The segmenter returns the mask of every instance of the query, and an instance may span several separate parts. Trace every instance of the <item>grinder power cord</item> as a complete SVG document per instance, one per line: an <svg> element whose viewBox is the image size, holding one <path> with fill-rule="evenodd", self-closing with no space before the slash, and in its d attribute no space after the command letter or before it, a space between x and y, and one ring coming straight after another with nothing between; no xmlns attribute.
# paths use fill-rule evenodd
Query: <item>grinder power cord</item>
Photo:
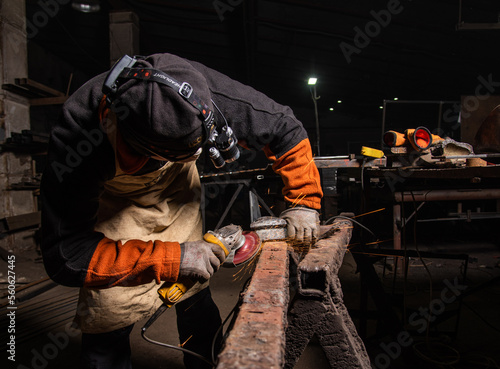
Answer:
<svg viewBox="0 0 500 369"><path fill-rule="evenodd" d="M158 289L158 293L163 303L141 329L141 335L148 342L167 347L177 349L195 356L213 366L213 364L202 356L184 348L166 344L151 339L145 336L146 331L161 314L179 301L190 288L198 281L208 280L218 268L221 262L224 267L236 267L245 264L254 258L260 249L261 243L258 235L254 232L244 232L240 226L230 224L215 231L208 231L204 236L204 241L187 242L181 245L183 252L178 282L166 282Z"/></svg>

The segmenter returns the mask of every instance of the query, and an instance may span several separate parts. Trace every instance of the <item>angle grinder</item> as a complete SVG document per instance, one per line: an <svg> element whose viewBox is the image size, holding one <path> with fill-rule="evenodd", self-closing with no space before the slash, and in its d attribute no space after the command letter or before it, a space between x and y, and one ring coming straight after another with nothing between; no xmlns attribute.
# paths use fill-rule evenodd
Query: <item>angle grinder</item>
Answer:
<svg viewBox="0 0 500 369"><path fill-rule="evenodd" d="M231 224L215 231L208 231L204 236L205 241L220 246L223 250L226 256L226 260L222 265L225 267L236 267L247 263L257 255L261 246L260 238L256 232L243 232L241 227L236 225ZM214 364L202 356L196 353L179 346L170 345L153 340L146 336L146 331L161 314L172 306L181 299L184 294L196 283L190 279L186 278L174 283L166 282L157 290L163 303L142 327L141 332L142 337L148 342L182 351L197 357L201 360L212 366Z"/></svg>
<svg viewBox="0 0 500 369"><path fill-rule="evenodd" d="M258 235L254 232L244 232L240 226L231 224L214 231L208 231L203 237L206 242L212 243L221 247L226 255L226 259L222 265L224 267L237 267L245 264L252 260L260 249L261 243ZM158 293L164 304L170 307L180 300L180 298L197 282L187 278L176 282L166 282L158 289Z"/></svg>

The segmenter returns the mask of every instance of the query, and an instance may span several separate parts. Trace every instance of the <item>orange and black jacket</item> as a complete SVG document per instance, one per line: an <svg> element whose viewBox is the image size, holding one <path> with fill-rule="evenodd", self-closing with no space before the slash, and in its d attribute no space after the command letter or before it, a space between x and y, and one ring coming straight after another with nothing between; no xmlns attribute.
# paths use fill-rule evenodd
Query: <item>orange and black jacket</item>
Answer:
<svg viewBox="0 0 500 369"><path fill-rule="evenodd" d="M63 285L105 288L117 285L127 286L165 280L174 281L178 278L181 255L180 246L178 242L133 240L126 242L112 240L93 230L96 223L100 197L104 183L115 176L115 152L100 125L100 114L99 107L103 97L101 89L105 73L90 80L76 91L64 104L61 118L52 130L47 163L42 179L41 189L42 207L42 253L45 267L51 279ZM222 112L238 138L250 149L263 150L273 163L273 168L284 180L283 194L289 203L299 198L301 204L319 210L322 195L318 171L313 161L310 145L306 132L289 107L278 104L263 94L199 63L189 62L205 76L214 101ZM140 171L158 168L158 163L150 158Z"/></svg>

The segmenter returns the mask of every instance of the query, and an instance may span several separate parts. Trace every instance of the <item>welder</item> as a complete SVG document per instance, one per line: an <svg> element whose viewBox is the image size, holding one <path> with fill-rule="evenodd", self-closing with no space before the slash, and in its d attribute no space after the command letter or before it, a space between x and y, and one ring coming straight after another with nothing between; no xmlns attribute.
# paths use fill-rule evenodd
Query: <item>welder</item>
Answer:
<svg viewBox="0 0 500 369"><path fill-rule="evenodd" d="M318 171L314 164L310 144L305 129L289 107L281 105L259 92L199 63L166 53L140 57L124 56L108 71L91 79L74 93L63 106L61 118L52 129L47 162L41 185L42 213L42 255L48 275L59 284L81 288L75 323L82 332L81 368L131 368L129 336L135 322L151 315L161 303L157 291L161 282L190 278L199 281L176 306L180 342L188 341L184 347L206 357L210 357L213 338L221 323L219 312L211 296L208 281L226 257L218 246L203 240L200 204L200 181L195 160L207 149L216 167L235 160L239 154L238 144L246 149L263 150L284 182L283 195L289 207L279 215L287 220L289 236L306 243L316 237L322 193ZM186 354L184 360L187 368L204 368L207 364Z"/></svg>

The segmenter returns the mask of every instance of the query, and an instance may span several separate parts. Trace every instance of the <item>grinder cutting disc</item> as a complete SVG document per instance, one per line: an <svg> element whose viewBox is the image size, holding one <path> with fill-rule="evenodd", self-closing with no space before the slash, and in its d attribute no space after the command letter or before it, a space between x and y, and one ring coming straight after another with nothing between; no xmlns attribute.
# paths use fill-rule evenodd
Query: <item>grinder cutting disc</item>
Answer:
<svg viewBox="0 0 500 369"><path fill-rule="evenodd" d="M237 267L242 265L250 261L257 254L260 249L261 244L259 236L254 232L243 232L242 235L244 239L243 245L232 251L222 266L227 267Z"/></svg>

